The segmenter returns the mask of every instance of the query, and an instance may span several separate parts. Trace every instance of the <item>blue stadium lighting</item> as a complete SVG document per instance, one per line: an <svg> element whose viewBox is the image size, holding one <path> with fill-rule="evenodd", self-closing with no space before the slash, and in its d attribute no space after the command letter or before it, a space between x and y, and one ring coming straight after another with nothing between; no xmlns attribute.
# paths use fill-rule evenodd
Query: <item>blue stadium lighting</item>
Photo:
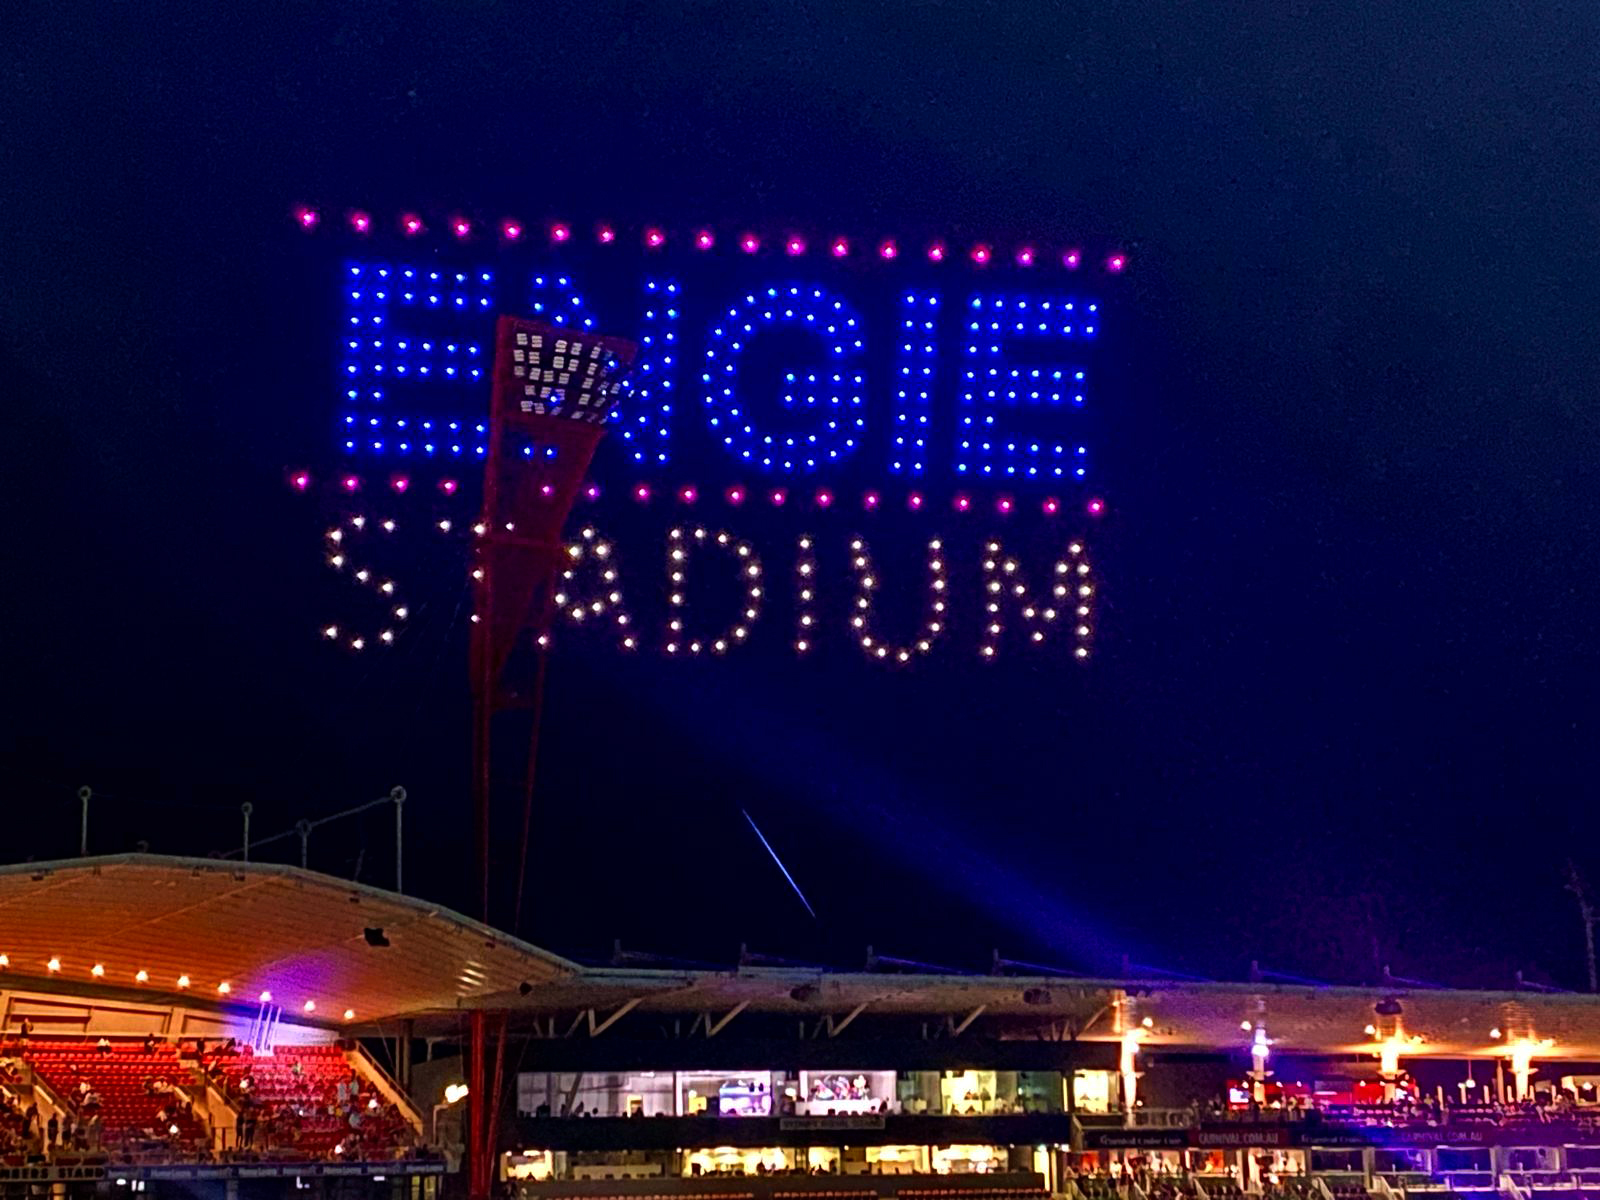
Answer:
<svg viewBox="0 0 1600 1200"><path fill-rule="evenodd" d="M726 311L725 319L713 327L708 338L703 382L709 426L738 458L768 470L807 471L848 456L856 448L865 424L862 372L839 369L785 374L784 405L818 409L824 416L809 432L784 434L758 431L753 418L742 408L735 389L740 355L763 327L794 325L821 338L831 360L857 357L863 349L861 322L843 300L817 287L806 289L793 284L749 293Z"/></svg>

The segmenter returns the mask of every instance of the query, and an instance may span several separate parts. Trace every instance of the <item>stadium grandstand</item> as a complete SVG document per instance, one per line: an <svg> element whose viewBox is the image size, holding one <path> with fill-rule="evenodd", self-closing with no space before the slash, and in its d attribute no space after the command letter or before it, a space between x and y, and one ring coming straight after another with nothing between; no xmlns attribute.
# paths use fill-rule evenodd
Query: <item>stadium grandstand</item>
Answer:
<svg viewBox="0 0 1600 1200"><path fill-rule="evenodd" d="M427 902L293 867L134 855L0 867L0 1190L14 1194L277 1195L293 1191L406 1200L495 1192L538 1200L878 1200L1022 1200L1049 1195L1075 1200L1448 1200L1596 1200L1600 1188L1600 999L1538 990L1458 991L1388 980L1379 988L1080 977L997 960L989 973L963 974L875 956L856 972L751 958L723 970L619 959L601 967L571 962ZM461 1166L479 1128L494 1151L488 1188L470 1186ZM496 1069L470 1047L480 1013L494 1016Z"/></svg>

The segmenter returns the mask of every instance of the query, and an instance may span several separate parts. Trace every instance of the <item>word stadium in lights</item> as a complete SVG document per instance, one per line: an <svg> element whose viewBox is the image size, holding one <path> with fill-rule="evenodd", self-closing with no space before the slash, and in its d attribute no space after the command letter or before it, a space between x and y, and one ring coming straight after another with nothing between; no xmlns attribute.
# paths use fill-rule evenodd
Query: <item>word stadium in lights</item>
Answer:
<svg viewBox="0 0 1600 1200"><path fill-rule="evenodd" d="M1083 537L1037 533L1027 540L1038 550L1025 561L977 526L967 530L928 539L919 564L898 546L892 568L875 561L871 541L843 524L860 526L863 510L829 515L832 528L824 534L765 530L751 538L708 525L673 525L651 543L630 528L630 559L591 514L568 545L554 600L553 634L540 639L541 645L608 646L625 651L657 651L667 657L719 656L762 644L785 645L799 658L838 651L853 643L869 661L900 668L921 660L967 654L988 662L1003 656L1067 652L1081 661L1091 655L1094 584ZM468 546L485 531L469 517L439 516L441 496L455 497L455 488L412 494L397 476L371 502L427 505L404 520L375 512L350 512L325 532L325 561L364 601L366 625L331 620L318 628L323 639L353 653L393 646L405 633L410 613L395 579L367 563L372 550L392 546L401 530L415 529L452 547L452 558L466 563ZM783 566L790 582L768 589L768 563ZM348 502L362 491L343 476L334 488ZM664 570L664 587L651 577Z"/></svg>

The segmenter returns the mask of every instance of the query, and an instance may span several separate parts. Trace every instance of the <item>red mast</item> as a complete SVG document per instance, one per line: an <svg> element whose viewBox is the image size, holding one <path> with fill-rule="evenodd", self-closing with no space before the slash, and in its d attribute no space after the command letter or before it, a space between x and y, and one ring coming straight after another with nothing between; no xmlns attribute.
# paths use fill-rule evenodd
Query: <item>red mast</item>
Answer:
<svg viewBox="0 0 1600 1200"><path fill-rule="evenodd" d="M587 334L516 317L502 316L498 322L482 508L473 558L474 602L470 663L474 710L474 792L482 919L490 924L492 735L497 715L512 709L531 709L533 715L523 785L523 816L513 930L519 925L528 846L553 586L564 552L561 534L637 346L624 340ZM500 1013L493 1071L487 1059L487 1012L472 1011L470 1056L472 1073L469 1148L469 1191L474 1200L488 1197L492 1188L503 1071L505 1015ZM512 669L515 652L525 643L536 659L528 679Z"/></svg>

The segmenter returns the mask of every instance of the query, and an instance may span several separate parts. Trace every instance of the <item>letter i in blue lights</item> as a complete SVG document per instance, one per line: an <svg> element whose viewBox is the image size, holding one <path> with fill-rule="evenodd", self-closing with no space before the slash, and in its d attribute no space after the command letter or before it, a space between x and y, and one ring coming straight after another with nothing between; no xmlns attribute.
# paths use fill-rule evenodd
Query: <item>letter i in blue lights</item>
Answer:
<svg viewBox="0 0 1600 1200"><path fill-rule="evenodd" d="M889 462L892 472L921 476L925 469L936 352L935 333L939 302L938 295L906 292L901 297L895 376L896 394Z"/></svg>
<svg viewBox="0 0 1600 1200"><path fill-rule="evenodd" d="M963 330L962 385L959 398L956 464L957 473L990 477L1058 480L1085 477L1087 448L1061 433L1063 412L1082 408L1085 396L1085 370L1081 365L1015 366L1019 345L1041 340L1092 341L1098 333L1098 304L1084 300L983 294L972 297ZM1028 412L1047 416L1030 433Z"/></svg>
<svg viewBox="0 0 1600 1200"><path fill-rule="evenodd" d="M346 405L340 433L342 448L349 453L388 453L456 458L482 455L483 425L450 417L482 408L473 395L486 385L491 367L483 348L485 331L492 328L494 280L491 272L437 270L430 266L348 263L342 281L345 302L344 349L340 372Z"/></svg>

